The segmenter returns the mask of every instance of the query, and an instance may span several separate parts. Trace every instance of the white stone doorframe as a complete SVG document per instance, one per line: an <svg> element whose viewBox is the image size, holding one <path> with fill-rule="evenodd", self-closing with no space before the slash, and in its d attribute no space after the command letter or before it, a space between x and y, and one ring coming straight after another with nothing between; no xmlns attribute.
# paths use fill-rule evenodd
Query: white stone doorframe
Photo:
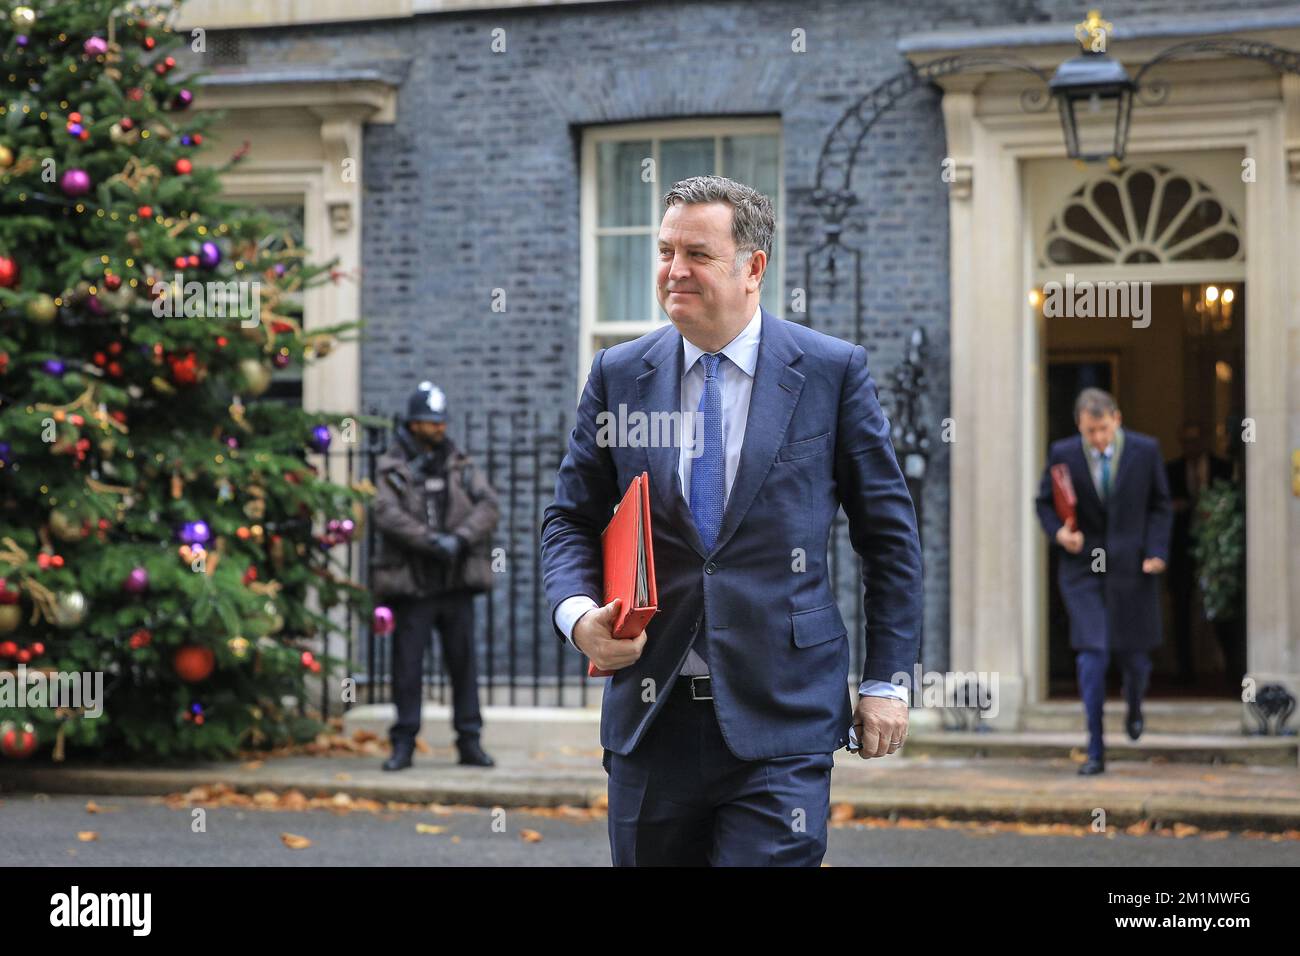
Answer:
<svg viewBox="0 0 1300 956"><path fill-rule="evenodd" d="M941 80L948 152L957 172L950 195L951 412L956 431L951 462L951 670L997 672L1001 697L995 728L1019 728L1025 707L1045 700L1047 645L1044 602L1047 546L1032 504L1044 460L1042 331L1025 295L1033 284L1034 244L1026 213L1023 167L1030 160L1065 156L1057 111L1025 113L1016 94L1024 83L1002 74L966 75ZM1290 449L1300 447L1300 283L1290 277L1300 271L1300 245L1291 240L1293 223L1300 227L1300 78L1276 76L1255 63L1202 62L1167 71L1173 93L1162 106L1135 108L1128 155L1232 148L1256 160L1256 180L1245 189L1247 416L1256 420L1256 443L1247 446L1248 674L1258 683L1281 682L1300 695L1300 601L1290 597L1300 593L1300 500L1291 494ZM1044 69L1071 54L1067 47L1032 51ZM1269 40L1296 49L1296 36ZM1134 50L1134 63L1149 59L1150 51ZM934 56L913 53L918 64Z"/></svg>
<svg viewBox="0 0 1300 956"><path fill-rule="evenodd" d="M363 127L368 123L395 123L397 90L393 84L368 75L349 77L340 74L317 80L271 78L207 84L195 107L226 111L212 130L216 156L249 139L255 146L250 156L223 176L224 197L254 203L302 202L304 241L313 263L337 260L334 267L344 278L318 284L304 293L303 312L304 331L361 319L361 219L363 168ZM360 343L354 340L338 343L328 355L303 366L303 408L308 411L361 414ZM351 627L345 606L338 606L329 614L335 625L329 646L319 649L332 657L347 657L346 635ZM347 463L342 455L311 456L319 468L323 460L332 481L346 482ZM308 681L310 704L321 700L319 683ZM352 547L352 567L360 567L360 535ZM341 545L335 558L345 561L346 553ZM358 426L355 441L362 441L363 430ZM335 435L335 449L343 436Z"/></svg>

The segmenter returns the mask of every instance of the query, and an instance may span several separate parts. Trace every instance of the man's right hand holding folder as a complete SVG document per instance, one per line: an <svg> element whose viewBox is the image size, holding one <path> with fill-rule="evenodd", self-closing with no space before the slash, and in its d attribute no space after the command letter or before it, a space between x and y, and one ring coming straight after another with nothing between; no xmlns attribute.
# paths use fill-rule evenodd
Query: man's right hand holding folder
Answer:
<svg viewBox="0 0 1300 956"><path fill-rule="evenodd" d="M619 616L621 599L616 598L607 604L593 608L582 615L574 626L572 633L573 642L599 670L614 671L631 665L640 658L647 636L645 629L633 640L614 637L614 628Z"/></svg>

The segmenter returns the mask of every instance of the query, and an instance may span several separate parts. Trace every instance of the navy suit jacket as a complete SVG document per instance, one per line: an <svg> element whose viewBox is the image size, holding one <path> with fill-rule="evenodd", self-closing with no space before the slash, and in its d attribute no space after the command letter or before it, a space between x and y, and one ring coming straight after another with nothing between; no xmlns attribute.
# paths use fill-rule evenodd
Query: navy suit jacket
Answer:
<svg viewBox="0 0 1300 956"><path fill-rule="evenodd" d="M582 593L603 604L601 533L634 475L649 472L659 611L649 624L642 657L607 681L602 705L601 744L623 756L632 751L662 706L700 626L707 626L714 710L728 748L743 760L832 751L845 745L853 714L848 687L849 643L827 570L827 536L840 504L847 514L851 544L862 558L866 608L864 681L909 674L917 659L922 611L922 567L915 515L863 348L763 313L760 344L740 462L713 551L705 551L677 477L678 447L607 447L597 443L598 415L603 411L679 412L683 359L682 335L671 324L595 355L541 531L543 577L552 615L562 600Z"/></svg>
<svg viewBox="0 0 1300 956"><path fill-rule="evenodd" d="M1071 621L1071 646L1075 649L1148 650L1162 643L1160 576L1142 572L1142 560L1155 556L1168 562L1172 514L1164 462L1156 438L1126 429L1124 445L1110 495L1104 504L1096 491L1079 434L1052 443L1036 503L1040 523L1056 548L1055 536L1062 524L1054 509L1049 468L1059 462L1068 464L1077 499L1076 512L1079 530L1084 534L1084 549L1076 556L1061 549L1057 581ZM1093 571L1095 549L1104 549L1105 571Z"/></svg>

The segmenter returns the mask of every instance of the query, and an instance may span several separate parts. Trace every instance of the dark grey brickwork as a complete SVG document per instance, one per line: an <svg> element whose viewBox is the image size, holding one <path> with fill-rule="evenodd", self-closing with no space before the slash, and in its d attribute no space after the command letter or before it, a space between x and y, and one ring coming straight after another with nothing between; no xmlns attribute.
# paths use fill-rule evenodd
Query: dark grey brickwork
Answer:
<svg viewBox="0 0 1300 956"><path fill-rule="evenodd" d="M572 412L578 375L579 253L579 145L583 126L647 119L776 114L782 119L787 223L785 288L804 285L803 256L821 237L809 199L820 148L835 122L857 99L906 65L894 47L899 36L918 31L1081 20L1086 5L1076 0L869 2L850 0L722 2L692 1L559 6L248 32L242 35L245 69L316 63L334 66L405 65L396 125L370 127L364 139L363 313L369 325L363 348L364 409L393 412L412 383L429 376L442 383L460 412ZM850 310L813 294L812 325L866 345L878 382L901 360L910 330L925 327L931 343L930 428L936 438L949 403L947 193L938 176L945 143L936 93L921 89L878 126L861 155L852 181L861 201L845 238L864 249L861 336ZM948 639L948 454L937 440L923 501L927 600L925 665L946 667ZM532 594L537 501L517 500L510 545L518 595ZM1105 5L1108 19L1235 10L1239 5L1221 0L1124 1ZM493 55L489 45L493 28L504 28L509 51ZM807 31L807 53L791 53L791 29ZM508 311L498 315L489 308L496 287L506 291ZM554 647L546 644L540 670L555 673ZM516 622L531 635L531 620Z"/></svg>

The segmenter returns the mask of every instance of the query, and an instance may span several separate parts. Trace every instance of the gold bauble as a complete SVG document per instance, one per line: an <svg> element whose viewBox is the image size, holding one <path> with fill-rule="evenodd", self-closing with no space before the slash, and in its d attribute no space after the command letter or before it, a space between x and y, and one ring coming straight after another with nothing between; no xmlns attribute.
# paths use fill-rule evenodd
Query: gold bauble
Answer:
<svg viewBox="0 0 1300 956"><path fill-rule="evenodd" d="M114 123L110 129L110 138L113 143L120 145L131 145L139 140L139 131L136 129L128 130L123 130L119 123Z"/></svg>
<svg viewBox="0 0 1300 956"><path fill-rule="evenodd" d="M238 363L239 378L244 392L249 395L254 397L262 395L270 387L272 376L270 368L264 363L257 359L245 358Z"/></svg>
<svg viewBox="0 0 1300 956"><path fill-rule="evenodd" d="M17 629L21 622L22 614L21 607L17 603L13 604L0 605L0 633L10 633Z"/></svg>
<svg viewBox="0 0 1300 956"><path fill-rule="evenodd" d="M57 307L52 296L41 294L28 302L25 309L25 313L28 319L39 324L48 324L54 321L57 316Z"/></svg>
<svg viewBox="0 0 1300 956"><path fill-rule="evenodd" d="M35 11L31 7L25 6L18 6L13 9L11 13L11 21L16 31L21 34L25 34L30 33L31 29L35 24L37 19Z"/></svg>
<svg viewBox="0 0 1300 956"><path fill-rule="evenodd" d="M58 540L65 542L74 542L82 540L85 536L85 530L82 522L72 513L64 509L56 508L50 513L49 526L52 533Z"/></svg>
<svg viewBox="0 0 1300 956"><path fill-rule="evenodd" d="M14 155L11 149L5 145L0 145L0 169L7 168L13 164L14 159Z"/></svg>
<svg viewBox="0 0 1300 956"><path fill-rule="evenodd" d="M244 660L248 655L251 646L249 640L242 636L238 636L231 638L228 642L228 648L235 657L240 660Z"/></svg>
<svg viewBox="0 0 1300 956"><path fill-rule="evenodd" d="M78 590L60 592L56 595L54 621L55 626L66 629L78 626L84 619L87 608L87 601L83 593Z"/></svg>

